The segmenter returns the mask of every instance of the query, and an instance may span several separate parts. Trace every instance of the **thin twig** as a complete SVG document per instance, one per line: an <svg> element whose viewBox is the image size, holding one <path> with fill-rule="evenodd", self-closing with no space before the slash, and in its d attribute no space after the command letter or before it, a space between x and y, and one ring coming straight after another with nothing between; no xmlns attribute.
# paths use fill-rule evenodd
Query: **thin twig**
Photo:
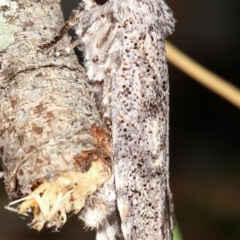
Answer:
<svg viewBox="0 0 240 240"><path fill-rule="evenodd" d="M206 87L219 95L230 102L231 103L239 108L240 108L240 89L230 83L224 79L218 76L205 68L187 56L174 46L168 42L166 42L166 48L168 61L170 62L181 70Z"/></svg>

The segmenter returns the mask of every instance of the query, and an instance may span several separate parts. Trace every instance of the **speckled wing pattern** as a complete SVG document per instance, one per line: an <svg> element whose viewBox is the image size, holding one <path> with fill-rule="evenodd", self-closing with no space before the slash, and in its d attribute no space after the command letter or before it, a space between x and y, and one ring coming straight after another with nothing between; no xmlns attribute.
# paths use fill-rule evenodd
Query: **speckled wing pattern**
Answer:
<svg viewBox="0 0 240 240"><path fill-rule="evenodd" d="M79 15L79 21L76 27L76 32L84 44L85 52L85 63L89 80L93 85L93 89L100 114L112 133L113 149L114 153L113 160L113 175L115 179L108 182L93 196L95 202L100 198L102 203L94 206L86 204L82 217L88 225L98 227L97 240L132 239L165 240L172 239L171 231L173 227L173 209L169 184L169 152L168 148L169 114L169 90L168 73L164 41L165 37L173 31L174 21L172 12L163 0L125 0L121 1L109 0L104 4L100 5L96 1L85 0L82 4L82 10ZM102 206L116 206L117 198L117 209L104 207L106 218L96 223L89 217L88 208L103 216ZM121 228L116 227L120 220L109 225L110 219L117 219L116 212L120 214ZM123 236L116 233L121 229Z"/></svg>
<svg viewBox="0 0 240 240"><path fill-rule="evenodd" d="M112 123L114 146L114 164L117 194L118 209L122 220L122 229L126 239L156 239L156 233L160 234L157 239L170 239L170 233L164 231L172 227L159 229L159 227L169 223L170 211L168 208L170 195L168 177L168 104L169 92L168 75L162 31L157 30L157 26L146 26L145 31L139 32L134 30L131 24L132 18L124 24L125 34L123 44L126 52L120 68L123 73L112 79L111 103L112 109Z"/></svg>

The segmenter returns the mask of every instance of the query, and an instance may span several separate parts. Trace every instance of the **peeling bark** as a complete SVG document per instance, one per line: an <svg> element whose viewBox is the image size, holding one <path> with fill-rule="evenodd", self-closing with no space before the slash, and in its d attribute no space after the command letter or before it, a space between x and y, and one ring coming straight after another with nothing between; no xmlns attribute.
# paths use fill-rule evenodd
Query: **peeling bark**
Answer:
<svg viewBox="0 0 240 240"><path fill-rule="evenodd" d="M16 5L16 11L6 19L6 24L15 25L17 30L14 35L14 42L0 51L0 160L4 173L6 190L11 199L21 198L10 205L17 204L15 211L22 214L33 212L34 218L31 226L39 230L48 222L48 226L60 227L66 220L66 212L72 211L79 212L83 206L86 198L91 194L111 176L111 148L109 144L108 135L104 130L89 87L86 81L83 70L80 66L75 55L60 56L56 58L38 50L38 46L52 39L64 23L59 3L55 0L34 1L28 0L17 0ZM58 49L65 49L70 43L69 37L65 36L57 46ZM49 202L49 194L53 195L52 202ZM56 201L58 205L53 210Z"/></svg>

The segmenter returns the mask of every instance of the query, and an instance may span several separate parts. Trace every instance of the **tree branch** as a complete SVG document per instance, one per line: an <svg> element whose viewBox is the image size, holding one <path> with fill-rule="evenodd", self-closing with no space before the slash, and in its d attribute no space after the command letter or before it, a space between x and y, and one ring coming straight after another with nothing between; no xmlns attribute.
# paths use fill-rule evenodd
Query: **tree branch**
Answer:
<svg viewBox="0 0 240 240"><path fill-rule="evenodd" d="M9 13L10 5L5 7L6 24L15 26L16 31L13 39L3 46L0 55L1 68L0 77L0 158L4 173L6 189L11 199L21 198L9 205L17 204L16 208L8 207L21 214L28 215L31 211L34 216L31 226L40 230L47 221L49 227L59 228L66 220L66 213L70 211L79 212L83 206L86 198L108 179L111 174L111 149L108 143L108 135L104 130L91 93L82 69L78 63L76 56L72 54L58 57L37 50L39 45L50 40L64 23L59 3L55 0L34 1L30 0L21 0L9 3L15 3L16 7L15 11ZM58 44L58 48L63 49L70 45L70 38L65 36L62 41Z"/></svg>

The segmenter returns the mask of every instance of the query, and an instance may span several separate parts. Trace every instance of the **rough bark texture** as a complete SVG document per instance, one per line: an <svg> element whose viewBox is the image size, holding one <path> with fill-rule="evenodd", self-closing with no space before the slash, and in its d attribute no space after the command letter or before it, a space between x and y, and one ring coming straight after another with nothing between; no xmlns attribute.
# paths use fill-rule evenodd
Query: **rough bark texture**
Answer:
<svg viewBox="0 0 240 240"><path fill-rule="evenodd" d="M111 149L108 143L108 135L103 129L95 104L88 85L84 76L84 72L78 63L76 56L72 55L56 57L39 51L37 46L52 39L64 23L59 4L56 0L35 1L31 0L17 0L16 5L16 11L7 17L5 25L10 24L16 26L14 40L6 44L0 53L0 159L5 175L6 189L10 198L13 199L26 197L20 201L28 201L16 210L24 215L31 208L34 212L35 218L33 223L35 228L40 229L46 221L53 219L44 219L55 203L50 204L47 208L41 207L42 202L34 197L27 197L38 190L38 198L44 196L46 189L39 190L44 183L45 188L60 188L54 192L56 201L62 209L60 202L66 197L69 201L69 205L63 211L79 211L84 204L85 198L99 187L102 183L108 179L111 173ZM65 220L65 212L55 216L55 222L50 222L49 226L59 227ZM65 37L58 45L58 49L66 48L70 43L69 37ZM44 212L40 223L36 225L40 211ZM73 185L77 185L83 182L82 177L86 183L76 190ZM76 175L76 179L72 179L68 174ZM61 201L58 197L61 192ZM4 9L8 11L9 5ZM56 218L60 218L60 224Z"/></svg>

